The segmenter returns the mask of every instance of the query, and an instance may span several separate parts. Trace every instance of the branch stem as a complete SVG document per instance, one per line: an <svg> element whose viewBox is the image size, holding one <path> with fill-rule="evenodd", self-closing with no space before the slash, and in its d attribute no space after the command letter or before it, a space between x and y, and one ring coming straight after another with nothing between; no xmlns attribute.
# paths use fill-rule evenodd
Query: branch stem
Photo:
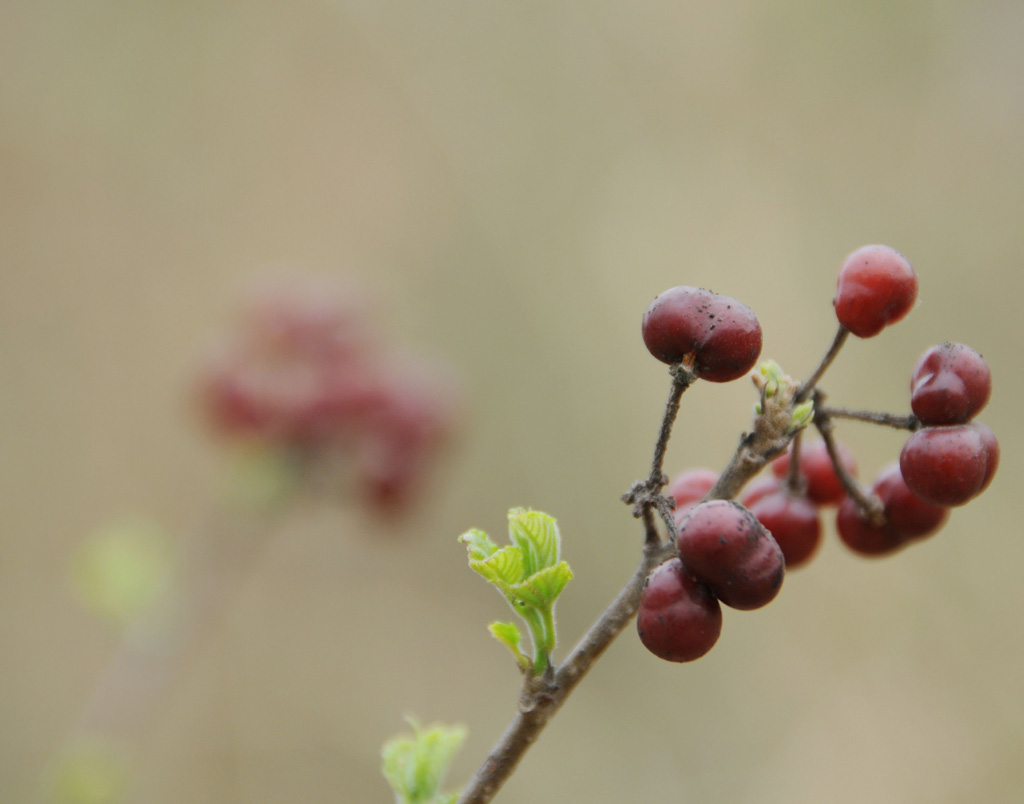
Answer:
<svg viewBox="0 0 1024 804"><path fill-rule="evenodd" d="M648 541L641 561L630 579L611 604L583 636L563 663L551 674L525 677L516 714L504 733L459 799L459 804L484 804L490 801L513 772L525 753L593 664L636 614L645 580L654 568L674 553L674 545L653 545Z"/></svg>
<svg viewBox="0 0 1024 804"><path fill-rule="evenodd" d="M806 400L814 390L818 382L838 354L850 333L844 326L840 325L828 350L817 368L808 380L804 382L795 397L794 403L798 404Z"/></svg>
<svg viewBox="0 0 1024 804"><path fill-rule="evenodd" d="M915 431L921 427L920 421L912 414L900 415L881 412L828 407L816 408L816 415L822 418L841 418L862 421L910 431Z"/></svg>

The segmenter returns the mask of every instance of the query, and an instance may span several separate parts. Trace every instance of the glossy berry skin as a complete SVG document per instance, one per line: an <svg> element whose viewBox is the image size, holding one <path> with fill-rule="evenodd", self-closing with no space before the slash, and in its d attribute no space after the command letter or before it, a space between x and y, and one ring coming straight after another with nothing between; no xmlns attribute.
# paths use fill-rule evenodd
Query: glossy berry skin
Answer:
<svg viewBox="0 0 1024 804"><path fill-rule="evenodd" d="M771 534L783 553L787 570L806 564L817 550L821 540L821 526L818 508L806 497L792 493L777 478L772 478L776 486L773 490L766 489L751 502L743 501L750 511Z"/></svg>
<svg viewBox="0 0 1024 804"><path fill-rule="evenodd" d="M772 536L749 510L735 501L713 500L695 505L680 522L677 544L680 557L696 577L708 584L720 601L736 609L755 609L767 604L777 595L784 577L785 563L782 551Z"/></svg>
<svg viewBox="0 0 1024 804"><path fill-rule="evenodd" d="M978 492L979 494L988 487L998 467L1000 456L1000 448L994 432L985 424L979 421L975 421L970 424L979 434L986 449L986 468L982 484Z"/></svg>
<svg viewBox="0 0 1024 804"><path fill-rule="evenodd" d="M878 526L863 516L852 499L846 498L837 510L837 530L842 541L853 551L866 556L878 556L894 552L909 542L931 535L942 526L948 517L948 508L925 502L909 489L903 479L898 462L894 463L881 470L870 491L882 502L885 525Z"/></svg>
<svg viewBox="0 0 1024 804"><path fill-rule="evenodd" d="M697 580L684 566L679 558L673 558L658 566L645 581L637 614L637 629L642 643L655 655L668 661L681 662L692 661L706 654L718 640L722 625L722 614L719 602L707 585Z"/></svg>
<svg viewBox="0 0 1024 804"><path fill-rule="evenodd" d="M801 442L799 461L799 471L806 484L806 494L809 500L818 505L837 505L845 498L845 490L836 473L824 441L819 440L809 444ZM840 461L850 476L856 476L857 472L856 461L850 449L838 442L836 446ZM777 478L784 478L788 474L792 448L771 463L772 471Z"/></svg>
<svg viewBox="0 0 1024 804"><path fill-rule="evenodd" d="M839 273L837 292L833 302L838 322L857 337L865 338L875 336L886 326L902 319L910 310L917 298L918 286L916 273L905 257L896 250L884 245L868 245L857 250L848 256Z"/></svg>
<svg viewBox="0 0 1024 804"><path fill-rule="evenodd" d="M967 502L980 492L988 476L988 451L979 429L968 424L939 427L928 427L911 434L902 448L899 461L903 477L908 487L920 498L935 505L958 506Z"/></svg>
<svg viewBox="0 0 1024 804"><path fill-rule="evenodd" d="M973 418L988 402L991 392L991 372L983 357L971 347L958 343L947 342L930 348L922 355L914 369L911 380L911 408L919 420L925 425L944 425L964 423Z"/></svg>
<svg viewBox="0 0 1024 804"><path fill-rule="evenodd" d="M692 360L692 368L701 379L713 382L727 382L743 376L752 369L762 350L762 333L758 320L750 308L734 299L704 289L686 286L678 286L661 293L649 306L643 318L642 333L645 344L654 357L670 365Z"/></svg>

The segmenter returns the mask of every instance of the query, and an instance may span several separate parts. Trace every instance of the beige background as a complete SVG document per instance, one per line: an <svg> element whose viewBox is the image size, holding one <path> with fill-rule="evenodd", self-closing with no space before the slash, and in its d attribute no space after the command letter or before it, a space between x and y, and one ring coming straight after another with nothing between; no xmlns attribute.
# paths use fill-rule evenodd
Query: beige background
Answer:
<svg viewBox="0 0 1024 804"><path fill-rule="evenodd" d="M528 504L558 515L575 577L558 608L564 644L579 634L633 570L641 535L617 496L645 470L668 378L639 341L640 316L653 295L674 284L705 285L751 304L765 329L765 353L797 376L808 373L832 336L834 275L845 254L865 242L888 242L907 254L920 272L922 301L905 322L871 341L851 343L824 384L836 403L905 411L909 370L926 346L950 338L983 350L995 373L995 395L983 417L1000 435L1004 462L989 493L954 515L942 534L883 562L853 558L830 537L814 564L788 578L781 599L759 613L727 612L721 643L700 663L678 667L652 659L628 632L570 701L499 799L515 802L1017 802L1024 783L1024 653L1019 424L1024 177L1024 6L1015 2L495 2L67 3L7 1L0 9L0 678L0 801L30 801L119 641L116 632L81 609L67 589L68 558L93 528L126 511L155 515L190 545L218 475L218 455L187 407L189 375L208 340L226 324L246 281L275 268L361 280L377 297L385 331L448 356L466 378L470 411L461 440L412 520L389 529L345 503L305 503L285 513L251 570L237 574L227 608L147 729L129 800L151 804L390 801L378 771L380 742L403 727L402 714L467 723L471 734L451 778L461 785L505 726L516 697L516 672L484 626L504 614L502 600L469 571L455 537L472 525L502 536L507 507ZM741 382L691 391L668 465L723 465L748 419L753 393ZM902 436L852 424L841 429L867 478L897 454Z"/></svg>

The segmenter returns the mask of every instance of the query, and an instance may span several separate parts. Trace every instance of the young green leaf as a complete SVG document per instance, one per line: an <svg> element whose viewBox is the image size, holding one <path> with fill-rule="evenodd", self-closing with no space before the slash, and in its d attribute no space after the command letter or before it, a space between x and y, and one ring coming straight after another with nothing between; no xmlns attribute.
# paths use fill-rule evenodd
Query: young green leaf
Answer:
<svg viewBox="0 0 1024 804"><path fill-rule="evenodd" d="M507 595L511 594L510 588L517 584L525 577L524 560L519 548L510 545L502 548L484 560L470 560L470 566L487 580L498 587Z"/></svg>
<svg viewBox="0 0 1024 804"><path fill-rule="evenodd" d="M543 610L553 607L558 596L573 576L568 564L563 561L558 564L535 573L514 586L513 590L516 597L528 605L539 610Z"/></svg>
<svg viewBox="0 0 1024 804"><path fill-rule="evenodd" d="M554 565L559 560L560 546L560 535L555 518L542 512L516 508L508 512L510 541L522 551L527 576Z"/></svg>
<svg viewBox="0 0 1024 804"><path fill-rule="evenodd" d="M535 654L532 660L532 672L537 674L545 672L556 641L553 610L556 599L573 575L567 563L559 560L560 536L555 519L541 512L515 508L508 514L511 544L499 549L482 530L473 529L460 536L459 540L467 545L470 567L503 593L513 610L527 623ZM497 623L491 626L492 634L509 647L523 667L531 666L531 659L521 652L519 631L510 624Z"/></svg>
<svg viewBox="0 0 1024 804"><path fill-rule="evenodd" d="M413 735L399 735L386 742L382 748L382 772L396 794L396 804L447 804L457 798L453 795L440 793L439 787L454 757L466 737L465 727L434 724L425 728L421 727L413 719L408 720L414 731Z"/></svg>
<svg viewBox="0 0 1024 804"><path fill-rule="evenodd" d="M484 531L474 528L461 535L458 540L467 545L470 561L480 561L485 560L498 550L497 546Z"/></svg>
<svg viewBox="0 0 1024 804"><path fill-rule="evenodd" d="M504 622L494 622L490 624L489 629L494 638L506 645L514 655L517 661L524 669L529 666L530 660L522 653L521 648L522 636L518 628L514 623Z"/></svg>

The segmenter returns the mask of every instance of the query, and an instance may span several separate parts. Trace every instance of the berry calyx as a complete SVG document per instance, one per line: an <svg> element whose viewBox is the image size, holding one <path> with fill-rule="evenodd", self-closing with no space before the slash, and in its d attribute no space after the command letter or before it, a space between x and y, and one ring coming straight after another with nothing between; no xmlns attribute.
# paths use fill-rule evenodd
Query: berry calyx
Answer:
<svg viewBox="0 0 1024 804"><path fill-rule="evenodd" d="M886 326L902 319L910 310L917 298L918 285L916 273L907 259L893 248L883 245L869 245L858 249L848 256L839 272L837 292L833 302L838 322L857 337L865 338L875 336Z"/></svg>
<svg viewBox="0 0 1024 804"><path fill-rule="evenodd" d="M903 477L908 487L920 498L935 505L952 506L962 505L978 494L989 477L988 464L988 448L979 429L969 424L925 428L910 435L902 448L899 461Z"/></svg>
<svg viewBox="0 0 1024 804"><path fill-rule="evenodd" d="M696 577L708 584L720 601L736 609L755 609L767 604L777 595L783 581L785 562L782 551L772 536L750 511L737 502L726 500L713 500L694 506L679 523L678 546L679 556Z"/></svg>
<svg viewBox="0 0 1024 804"><path fill-rule="evenodd" d="M946 342L930 348L920 358L913 371L911 381L911 408L919 420L925 425L944 425L964 423L973 418L988 402L991 392L991 372L983 357L971 347L958 343Z"/></svg>
<svg viewBox="0 0 1024 804"><path fill-rule="evenodd" d="M708 586L695 578L678 558L672 558L656 568L645 581L637 614L637 631L645 647L657 656L668 661L687 662L702 657L714 646L721 632L722 614L719 602Z"/></svg>
<svg viewBox="0 0 1024 804"><path fill-rule="evenodd" d="M758 360L762 345L762 334L759 322L750 308L734 299L704 289L686 286L678 286L661 293L649 306L643 318L642 333L645 344L654 357L668 364L676 364L686 361L700 378L713 382L727 382L747 374Z"/></svg>

